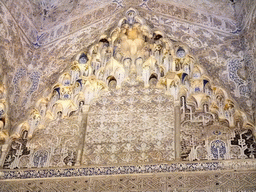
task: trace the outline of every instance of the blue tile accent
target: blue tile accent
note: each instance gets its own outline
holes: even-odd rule
[[[182,163],[162,164],[158,164],[127,166],[115,166],[107,167],[109,166],[101,167],[88,167],[56,168],[35,169],[19,170],[4,170],[4,175],[2,179],[22,179],[35,178],[68,177],[94,176],[110,175],[131,174],[157,173],[180,172],[206,171],[210,171],[221,170],[223,169],[220,162],[212,162],[194,163],[188,162],[190,163]]]

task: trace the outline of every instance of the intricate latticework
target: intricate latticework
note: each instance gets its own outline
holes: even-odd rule
[[[37,130],[34,134],[33,138],[29,140],[27,138],[28,131],[24,131],[21,138],[12,142],[11,147],[7,156],[4,164],[4,168],[9,168],[13,169],[15,168],[46,167],[62,167],[67,165],[71,166],[76,164],[78,152],[81,151],[82,140],[81,119],[72,117],[64,120],[51,121],[46,124],[46,128]]]
[[[104,175],[131,174],[166,173],[166,175],[150,176],[114,176],[104,181],[95,177],[88,179],[80,178],[73,181],[80,183],[86,182],[86,189],[80,188],[82,184],[76,185],[63,179],[58,187],[61,191],[66,183],[78,190],[112,191],[133,190],[137,191],[158,190],[168,191],[179,189],[186,191],[195,190],[222,189],[232,183],[226,173],[219,173],[224,177],[224,181],[208,179],[214,173],[204,174],[205,180],[200,176],[190,174],[177,176],[168,172],[211,171],[232,169],[244,164],[250,168],[255,167],[255,162],[250,160],[242,160],[256,157],[255,128],[223,89],[214,85],[212,80],[202,68],[187,46],[183,43],[174,41],[161,31],[149,27],[144,19],[140,17],[134,9],[129,9],[125,17],[121,19],[116,28],[109,33],[103,35],[97,42],[78,54],[70,68],[61,75],[48,96],[42,97],[28,116],[26,121],[21,122],[12,134],[3,141],[8,150],[2,150],[1,162],[4,169],[11,169],[0,174],[3,179],[15,179],[61,177],[76,177]],[[53,181],[47,183],[49,189],[36,181],[27,184],[14,184],[10,182],[3,186],[3,191],[20,186],[28,190],[46,189],[51,190]],[[28,168],[34,170],[20,171],[12,171],[12,169]],[[239,159],[238,163],[230,163],[230,159]],[[239,183],[240,189],[247,189],[243,183]],[[236,173],[231,173],[232,177],[241,177]],[[171,161],[184,161],[176,164]],[[204,163],[200,160],[212,160]],[[252,189],[254,185],[249,185],[248,189]],[[63,169],[59,167],[69,167],[69,169]],[[191,163],[195,160],[199,163]]]
[[[203,88],[197,87],[198,91],[188,90],[189,94],[185,94],[181,98],[181,127],[180,131],[181,157],[184,160],[196,160],[209,159],[207,160],[216,159],[233,159],[237,158],[241,159],[248,158],[255,158],[256,147],[255,138],[252,131],[254,129],[252,125],[244,121],[242,113],[236,109],[234,104],[230,99],[226,99],[227,97],[223,90],[216,87],[211,87],[205,78],[200,78],[200,74],[196,81],[201,81]],[[190,81],[194,82],[193,77]]]
[[[121,89],[107,92],[98,100],[92,103],[89,112],[88,119],[87,132],[85,138],[85,144],[83,156],[83,164],[90,165],[105,164],[110,165],[117,164],[159,162],[174,160],[174,106],[172,97],[166,96],[164,90],[144,88],[140,83],[139,85],[128,85]]]

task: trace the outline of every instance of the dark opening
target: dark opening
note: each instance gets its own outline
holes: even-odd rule
[[[177,49],[177,56],[180,58],[182,58],[186,55],[185,51],[182,47],[179,47],[178,51]]]
[[[152,74],[149,79],[149,83],[151,86],[155,86],[157,83],[157,75],[156,74]]]
[[[157,34],[156,36],[155,34],[154,40],[158,40],[162,38],[163,36],[159,34]]]
[[[104,45],[109,46],[109,41],[105,38],[102,39],[98,42],[102,42]]]
[[[84,53],[83,52],[79,58],[79,62],[80,64],[84,64],[87,63],[88,59],[87,55]]]
[[[111,76],[107,78],[108,82],[109,89],[110,88],[116,88],[117,82],[115,78],[116,77]]]

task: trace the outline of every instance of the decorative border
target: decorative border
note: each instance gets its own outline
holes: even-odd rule
[[[186,8],[181,6],[176,6],[176,5],[169,2],[158,2],[157,5],[153,3],[149,2],[148,3],[144,3],[140,5],[140,9],[141,8],[147,11],[148,15],[147,17],[153,18],[158,20],[159,24],[163,24],[164,20],[168,20],[173,19],[173,20],[194,25],[198,25],[201,27],[215,30],[219,32],[229,34],[230,36],[230,32],[232,32],[237,31],[237,27],[236,24],[233,19],[229,18],[224,17],[226,16],[217,16],[213,14],[205,13],[201,12],[197,12],[190,8]]]
[[[17,170],[1,170],[2,180],[9,179],[20,179],[43,178],[50,178],[54,177],[58,178],[63,177],[74,177],[93,176],[116,175],[134,174],[157,173],[185,172],[204,171],[216,171],[220,170],[241,169],[256,169],[256,159],[249,159],[247,160],[234,160],[206,162],[191,162],[164,164],[139,165],[123,166],[114,166],[92,167],[52,168],[31,169]]]

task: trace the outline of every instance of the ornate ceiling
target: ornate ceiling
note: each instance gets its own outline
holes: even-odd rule
[[[213,17],[217,16],[221,19],[223,18],[233,20],[235,19],[235,13],[233,3],[229,0],[217,0],[219,1],[212,0],[208,1],[204,0],[197,0],[193,1],[189,0],[183,1],[179,0],[169,1],[127,0],[101,1],[97,0],[95,1],[91,0],[87,1],[83,0],[75,0],[55,1],[51,0],[43,1],[32,0],[18,1],[2,1],[2,2],[9,13],[10,13],[30,42],[36,44],[45,44],[50,42],[54,39],[54,33],[64,33],[65,35],[76,30],[71,26],[72,30],[67,27],[71,24],[74,25],[78,25],[77,28],[81,28],[93,21],[93,17],[89,17],[94,10],[96,15],[104,14],[101,16],[105,17],[112,11],[108,9],[108,13],[102,13],[103,8],[111,4],[114,12],[115,12],[121,8],[127,8],[131,6],[136,7],[141,7],[149,9],[153,4],[157,7],[165,3],[167,7],[170,6],[177,7],[175,16],[179,18],[188,19],[189,12],[193,10],[194,13],[202,13],[207,15],[211,14]],[[184,9],[184,13],[181,13],[182,9]],[[46,40],[50,36],[50,40]],[[171,7],[167,9],[173,9]]]
[[[43,1],[34,0],[18,1],[0,0],[0,33],[2,70],[5,75],[1,80],[7,89],[6,96],[9,120],[7,128],[11,130],[24,118],[35,105],[37,100],[41,97],[49,94],[50,86],[56,83],[60,73],[70,66],[75,56],[98,39],[103,34],[111,30],[130,7],[136,8],[141,16],[145,19],[152,28],[162,31],[169,35],[172,39],[183,42],[191,48],[193,53],[211,76],[216,80],[216,84],[220,84],[228,90],[230,94],[241,107],[253,120],[253,105],[251,93],[255,91],[253,75],[254,68],[250,68],[253,64],[254,34],[246,31],[241,32],[239,27],[244,23],[250,28],[255,21],[253,13],[255,6],[253,0],[248,2],[224,0],[175,0],[171,1],[149,0],[121,0],[105,1],[93,0],[55,1],[51,0]],[[245,54],[245,49],[249,43],[249,48]],[[247,36],[252,40],[247,42]],[[240,34],[244,34],[244,40]],[[248,70],[252,71],[249,75]]]
[[[138,6],[143,4],[147,4],[148,1],[142,1],[118,0],[112,1],[102,0],[104,1],[96,0],[66,0],[62,1],[58,0],[57,1],[51,0],[32,0],[18,1],[12,0],[14,1],[3,1],[7,8],[13,16],[16,21],[19,22],[24,19],[38,31],[40,32],[49,30],[55,26],[80,18],[84,15],[93,10],[98,10],[109,4],[113,2],[117,4],[121,7],[128,7],[129,5]],[[175,0],[170,3],[179,7],[183,7],[195,10],[200,12],[205,13],[216,15],[227,18],[234,19],[235,14],[233,6],[232,1],[228,0],[187,0],[183,1],[179,0]],[[155,1],[162,3],[164,2],[169,4],[171,1]],[[12,6],[15,4],[17,6]]]
[[[23,189],[29,191],[65,189],[66,191],[85,190],[107,191],[134,190],[146,191],[153,189],[165,191],[173,189],[193,190],[242,190],[250,191],[255,189],[256,145],[255,138],[256,100],[255,71],[256,48],[256,0],[147,0],[75,1],[0,0],[0,168],[0,191],[11,191],[15,189]]]

